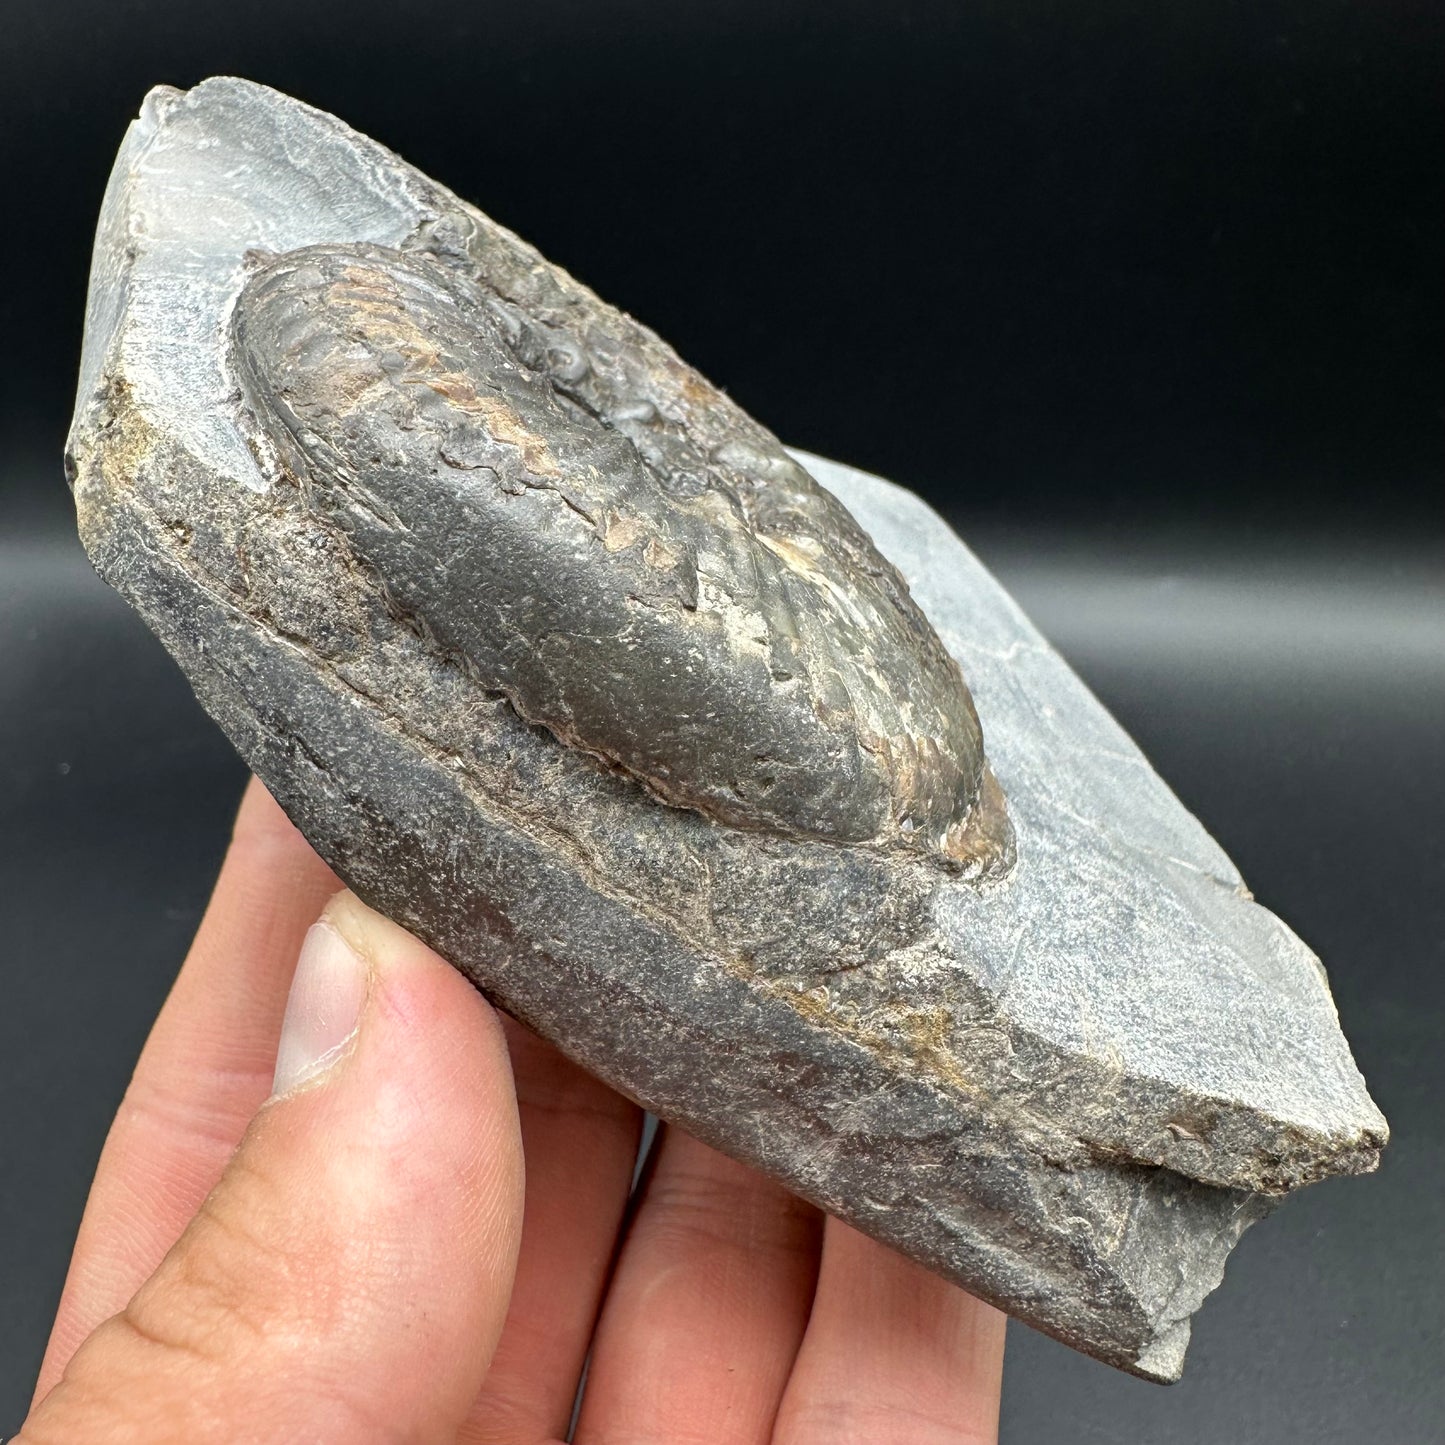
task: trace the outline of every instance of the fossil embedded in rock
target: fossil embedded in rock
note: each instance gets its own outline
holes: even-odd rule
[[[1153,1379],[1177,1377],[1196,1310],[1242,1230],[1297,1185],[1372,1168],[1387,1132],[1346,1047],[1319,962],[1282,923],[1252,901],[1233,865],[962,543],[916,498],[884,481],[786,450],[658,340],[472,207],[334,118],[244,80],[153,92],[122,146],[101,213],[70,462],[82,538],[97,567],[137,608],[184,668],[201,701],[320,853],[361,897],[427,939],[507,1009],[620,1090],[855,1225],[1076,1348]]]
[[[336,522],[393,600],[483,685],[500,690],[523,717],[621,770],[659,798],[742,828],[849,843],[912,846],[977,872],[1001,872],[1008,858],[1008,828],[996,784],[986,783],[979,721],[956,661],[945,651],[899,577],[849,515],[772,437],[700,380],[636,354],[631,371],[617,362],[627,343],[563,321],[545,328],[475,275],[427,254],[365,245],[321,245],[288,252],[263,264],[243,287],[233,317],[236,372],[278,470]]]

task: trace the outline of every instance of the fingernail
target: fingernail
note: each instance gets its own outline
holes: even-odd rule
[[[368,966],[331,924],[324,920],[310,927],[301,949],[286,1008],[273,1080],[272,1097],[284,1094],[325,1072],[343,1055],[357,1031],[368,984]]]

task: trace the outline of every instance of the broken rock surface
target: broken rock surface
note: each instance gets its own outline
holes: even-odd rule
[[[910,493],[842,466],[786,453],[646,334],[488,218],[339,121],[253,83],[221,79],[151,94],[119,153],[98,231],[80,389],[69,454],[82,537],[99,571],[133,603],[183,666],[202,702],[325,859],[365,900],[427,939],[511,1012],[633,1099],[1030,1323],[1105,1361],[1162,1381],[1178,1377],[1194,1312],[1242,1230],[1294,1186],[1373,1168],[1387,1129],[1352,1062],[1318,961],[1284,924],[1253,902],[1230,861],[948,526]],[[717,626],[708,665],[747,680],[753,642],[727,624],[744,576],[758,578],[757,616],[796,618],[797,658],[758,672],[752,705],[668,731],[686,693],[629,674],[623,611],[511,652],[498,638],[519,612],[482,613],[460,585],[462,544],[493,524],[469,507],[490,479],[537,512],[539,584],[557,554],[616,564],[656,646],[664,626]],[[499,328],[519,375],[445,382],[445,441],[474,448],[419,474],[411,427],[361,433],[322,399],[306,412],[297,360],[269,370],[311,302],[344,281],[364,297],[400,278]],[[774,517],[694,526],[729,468],[793,500]],[[839,629],[815,627],[807,583],[857,621],[859,643],[820,664]],[[662,475],[688,515],[645,542],[647,475]],[[264,311],[254,287],[262,269],[302,276],[293,311]],[[828,680],[858,666],[856,728],[829,711]],[[936,758],[923,743],[880,754],[872,738],[937,734],[958,723]],[[848,759],[849,788],[819,788],[821,759]],[[632,517],[606,490],[636,463]],[[497,586],[531,600],[511,549]],[[745,547],[792,528],[759,565]],[[788,698],[816,684],[818,707],[791,713]],[[769,728],[767,749],[743,745],[757,717]],[[367,390],[362,419],[397,404]],[[813,544],[848,554],[832,573]],[[969,690],[951,702],[956,661]],[[530,416],[539,450],[515,429]]]

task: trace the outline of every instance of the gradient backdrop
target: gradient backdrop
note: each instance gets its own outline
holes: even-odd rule
[[[1004,1441],[1427,1445],[1445,1434],[1441,1026],[1445,987],[1445,596],[1441,434],[1445,17],[1437,3],[1094,4],[599,0],[590,3],[6,0],[0,11],[0,175],[6,194],[0,315],[7,356],[0,415],[0,1435],[21,1419],[97,1151],[137,1050],[193,931],[220,855],[243,773],[156,643],[90,572],[74,540],[59,458],[71,400],[92,224],[115,146],[148,85],[239,72],[334,111],[419,164],[658,330],[786,440],[913,485],[955,522],[1234,856],[1257,893],[1317,948],[1330,968],[1344,1024],[1396,1136],[1380,1176],[1312,1188],[1243,1240],[1221,1291],[1200,1313],[1186,1381],[1166,1391],[1111,1372],[1021,1328],[1013,1332],[1005,1378]]]

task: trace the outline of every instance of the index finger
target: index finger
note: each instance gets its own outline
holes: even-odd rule
[[[340,885],[258,781],[252,780],[243,798],[228,853],[195,940],[145,1046],[102,1152],[36,1388],[37,1402],[50,1391],[78,1346],[101,1322],[121,1310],[170,1249],[215,1183],[256,1110],[269,1093],[288,988],[303,936]]]

